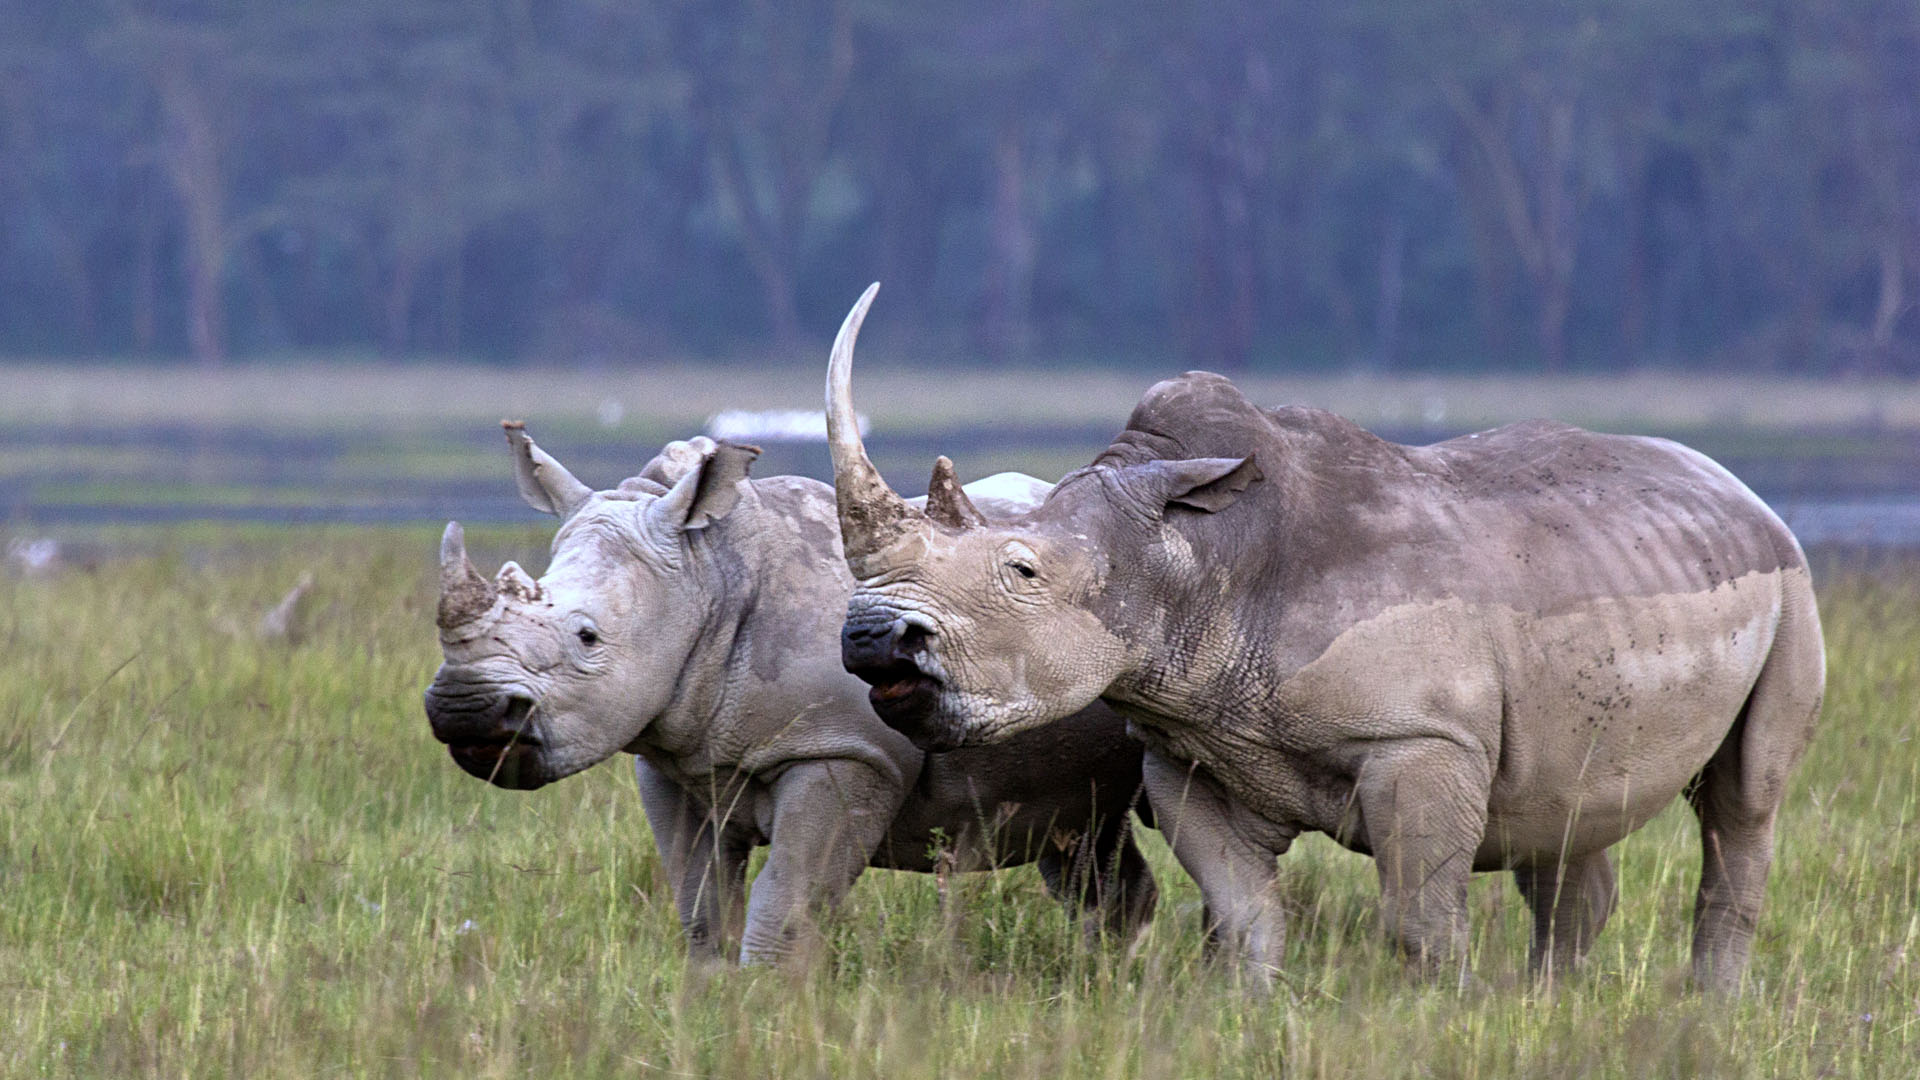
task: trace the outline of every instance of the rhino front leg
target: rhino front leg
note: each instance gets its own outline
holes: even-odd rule
[[[779,963],[804,951],[816,931],[815,914],[838,904],[880,845],[907,792],[866,765],[850,761],[806,762],[788,769],[773,785],[774,810],[768,859],[754,883],[741,954],[743,964]]]
[[[665,878],[676,897],[683,885],[690,852],[704,816],[703,812],[681,787],[641,757],[636,756],[634,761],[637,784],[648,824],[665,869]]]
[[[1386,748],[1370,757],[1360,768],[1354,794],[1363,838],[1374,855],[1382,892],[1382,928],[1414,965],[1429,976],[1467,982],[1468,929],[1467,894],[1474,855],[1485,831],[1490,772],[1485,756],[1449,741],[1422,739]]]
[[[1550,981],[1573,968],[1581,961],[1609,917],[1617,900],[1617,885],[1607,852],[1603,850],[1553,864],[1516,867],[1514,880],[1534,917],[1529,962],[1533,976]]]
[[[1285,913],[1277,888],[1277,858],[1289,847],[1294,833],[1279,829],[1236,806],[1224,790],[1201,766],[1164,759],[1149,751],[1144,758],[1143,779],[1158,825],[1180,863],[1201,889],[1209,955],[1231,954],[1243,976],[1262,991],[1269,988],[1280,967],[1284,945]]]
[[[725,955],[726,943],[739,938],[745,907],[745,871],[753,843],[752,835],[742,828],[718,822],[710,815],[700,821],[690,845],[676,901],[691,955],[698,960],[718,961]]]
[[[660,855],[691,955],[700,960],[716,960],[724,955],[726,943],[737,938],[744,920],[744,875],[752,840],[737,830],[715,825],[706,809],[679,785],[641,758],[635,757],[636,779],[646,816]]]

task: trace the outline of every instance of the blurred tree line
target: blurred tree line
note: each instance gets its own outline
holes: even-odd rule
[[[1868,373],[1920,370],[1920,7],[1911,0],[1349,0],[1226,0],[1206,5],[925,0],[0,0],[0,353],[198,357],[322,350],[630,361],[664,353],[787,350],[827,334],[868,279],[887,281],[892,327],[926,346],[990,361],[1064,355],[1213,366],[1521,367],[1553,370],[1653,364]]]

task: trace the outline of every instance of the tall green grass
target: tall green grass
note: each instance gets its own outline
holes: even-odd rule
[[[931,877],[872,871],[831,926],[827,958],[803,971],[691,970],[624,760],[531,794],[498,791],[459,772],[429,736],[418,698],[438,659],[432,626],[432,534],[413,530],[217,534],[163,533],[162,551],[0,587],[0,1074],[28,1076],[578,1075],[1159,1077],[1170,1076],[1914,1076],[1920,1048],[1920,587],[1894,573],[1827,575],[1822,587],[1832,672],[1826,719],[1790,794],[1747,996],[1732,1002],[1694,997],[1683,986],[1698,851],[1691,817],[1676,807],[1617,849],[1623,901],[1586,970],[1548,993],[1525,979],[1523,905],[1502,875],[1474,883],[1476,990],[1464,994],[1411,981],[1374,933],[1371,865],[1320,840],[1304,842],[1283,863],[1293,910],[1286,975],[1276,995],[1257,1001],[1202,961],[1198,895],[1154,835],[1147,842],[1164,897],[1152,930],[1131,952],[1089,950],[1028,868],[958,880],[942,905]],[[308,568],[318,581],[297,642],[260,642],[252,622]],[[537,531],[476,535],[476,549],[515,556],[542,545]]]

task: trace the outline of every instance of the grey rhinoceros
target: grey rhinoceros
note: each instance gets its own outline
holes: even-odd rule
[[[450,522],[443,540],[438,626],[445,659],[424,699],[432,730],[461,767],[502,787],[534,789],[624,751],[633,753],[646,815],[665,863],[690,948],[714,957],[738,934],[744,962],[774,961],[792,951],[818,905],[836,903],[865,866],[969,870],[1036,861],[1050,890],[1119,935],[1148,919],[1157,896],[1151,874],[1132,840],[1127,810],[1140,793],[1141,748],[1111,711],[1096,707],[1011,744],[947,753],[924,753],[873,715],[866,686],[840,666],[837,634],[852,584],[843,560],[830,489],[801,477],[746,478],[755,449],[705,439],[674,443],[616,491],[592,491],[509,423],[519,489],[531,506],[562,518],[547,572],[537,582],[509,562],[490,583],[466,557],[460,525]],[[1007,514],[1034,503],[1049,485],[1008,473],[990,483],[983,504]],[[748,854],[760,843],[772,847],[741,921]]]
[[[1281,957],[1283,910],[1275,891],[1276,859],[1302,831],[1320,831],[1377,862],[1384,928],[1419,966],[1464,977],[1469,872],[1509,869],[1533,914],[1532,966],[1547,973],[1578,961],[1617,899],[1607,849],[1684,792],[1700,820],[1703,858],[1694,922],[1693,978],[1707,988],[1737,988],[1748,960],[1787,778],[1812,736],[1825,686],[1822,635],[1805,557],[1787,527],[1739,481],[1703,455],[1664,439],[1604,435],[1533,421],[1418,448],[1389,443],[1323,410],[1253,407],[1225,377],[1196,371],[1152,386],[1106,452],[1061,481],[1032,512],[989,523],[950,485],[922,512],[896,497],[870,465],[851,419],[851,350],[873,290],[851,312],[834,347],[827,389],[845,551],[858,581],[842,636],[846,666],[875,683],[882,716],[924,746],[980,745],[1032,731],[1099,698],[1117,707],[1147,743],[1146,784],[1159,827],[1201,889],[1212,935],[1263,982]]]

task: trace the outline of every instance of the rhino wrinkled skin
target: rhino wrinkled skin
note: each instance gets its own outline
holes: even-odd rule
[[[1693,980],[1707,989],[1738,989],[1749,957],[1786,781],[1812,735],[1825,686],[1822,636],[1805,558],[1792,534],[1758,498],[1711,459],[1665,439],[1601,435],[1536,420],[1418,448],[1391,444],[1332,414],[1308,408],[1257,409],[1225,377],[1197,371],[1152,386],[1106,452],[1062,480],[1034,511],[990,526],[951,506],[938,516],[905,505],[873,471],[851,423],[850,358],[871,289],[842,326],[827,381],[836,475],[848,561],[858,580],[842,639],[848,667],[874,682],[884,718],[925,746],[980,745],[1032,731],[1097,699],[1113,704],[1147,743],[1146,780],[1158,825],[1202,890],[1211,937],[1261,983],[1277,968],[1284,929],[1275,860],[1301,831],[1318,831],[1377,861],[1383,927],[1419,968],[1465,979],[1468,874],[1509,869],[1533,916],[1532,968],[1548,976],[1579,961],[1617,899],[1607,849],[1684,792],[1700,820],[1703,856],[1694,920]],[[905,638],[910,661],[872,662]]]
[[[465,771],[506,788],[536,788],[624,751],[636,754],[637,783],[695,955],[715,957],[738,935],[743,962],[778,961],[805,943],[815,910],[838,901],[865,866],[971,871],[1036,860],[1051,893],[1082,908],[1089,927],[1127,935],[1145,923],[1155,903],[1154,881],[1133,842],[1126,810],[1141,790],[1141,750],[1112,711],[1096,706],[1008,745],[926,754],[877,719],[867,702],[868,688],[841,668],[837,633],[853,583],[844,565],[830,488],[802,477],[746,478],[755,449],[698,439],[670,444],[641,474],[611,491],[593,492],[509,423],[520,492],[534,508],[562,517],[547,573],[536,582],[511,562],[490,583],[471,566],[456,522],[442,544],[442,591],[438,616],[444,661],[424,699],[433,731]],[[993,479],[983,503],[1008,514],[1035,504],[1048,485],[1011,474]],[[750,849],[764,843],[772,848],[748,900],[744,874]]]

